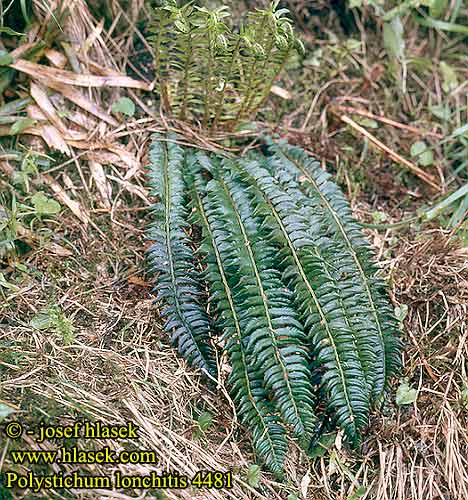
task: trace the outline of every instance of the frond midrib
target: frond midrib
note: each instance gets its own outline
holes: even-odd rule
[[[171,280],[171,285],[173,289],[174,300],[179,318],[185,329],[189,334],[197,350],[201,360],[206,364],[206,368],[201,368],[209,372],[209,365],[205,357],[198,344],[198,340],[194,336],[190,327],[187,323],[186,319],[180,304],[178,291],[175,285],[176,281],[176,278],[174,266],[174,257],[172,251],[170,214],[171,210],[171,192],[169,174],[169,156],[167,144],[164,140],[162,148],[164,159],[162,167],[164,180],[165,210],[165,222],[164,226],[165,232],[166,246],[168,257]]]

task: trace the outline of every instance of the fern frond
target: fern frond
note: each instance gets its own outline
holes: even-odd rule
[[[327,264],[326,273],[335,279],[340,293],[337,297],[346,325],[353,334],[357,350],[366,380],[371,390],[376,386],[381,385],[383,375],[378,366],[379,361],[377,353],[381,350],[379,333],[370,317],[372,316],[368,304],[367,296],[353,270],[355,266],[350,255],[330,237],[328,226],[323,224],[323,212],[315,208],[304,206],[304,193],[299,193],[289,184],[286,191],[282,184],[271,175],[278,172],[281,168],[270,159],[261,163],[254,161],[241,161],[239,165],[247,182],[257,187],[264,199],[266,206],[266,212],[273,210],[273,216],[283,219],[284,231],[291,233],[291,242],[298,250],[306,246],[317,248],[325,257]],[[374,286],[375,281],[372,276],[369,280],[370,286]],[[284,237],[280,232],[279,238]],[[268,167],[268,172],[264,167]]]
[[[221,121],[226,121],[233,118],[232,113],[237,98],[237,94],[234,89],[239,78],[236,69],[242,45],[242,37],[239,35],[233,35],[228,39],[229,49],[219,57],[220,74],[224,75],[220,81],[221,90],[217,89],[218,95],[215,107],[212,129],[216,130]]]
[[[270,237],[282,245],[283,266],[285,270],[284,276],[294,288],[297,308],[302,312],[302,319],[308,330],[312,346],[318,361],[327,368],[323,381],[330,398],[329,404],[335,410],[338,424],[345,430],[351,441],[357,444],[359,440],[359,431],[366,425],[369,408],[369,385],[364,382],[372,378],[375,365],[375,356],[372,348],[373,342],[373,330],[358,331],[352,317],[359,312],[359,299],[351,308],[347,299],[353,287],[345,286],[337,281],[329,270],[332,261],[341,255],[335,245],[332,252],[323,253],[317,245],[320,235],[311,236],[307,219],[303,217],[294,199],[278,186],[274,178],[254,160],[238,161],[235,166],[240,170],[243,179],[256,191],[255,201],[258,212],[265,216],[264,224],[269,230]]]
[[[351,272],[356,276],[365,295],[371,319],[379,335],[380,343],[376,368],[381,370],[380,376],[373,388],[373,395],[377,400],[381,398],[390,377],[399,371],[401,365],[397,323],[383,291],[385,287],[375,276],[376,269],[372,262],[371,252],[359,226],[353,219],[349,205],[339,188],[329,180],[329,176],[320,167],[319,163],[310,158],[302,149],[281,143],[270,147],[277,159],[278,174],[285,184],[286,189],[292,189],[305,205],[310,207],[321,214],[321,223],[335,240],[340,242],[350,258],[352,265]]]
[[[223,20],[224,18],[229,16],[229,11],[228,7],[224,6],[215,9],[211,9],[196,7],[198,14],[194,22],[206,44],[206,50],[203,59],[198,63],[202,62],[201,66],[206,68],[203,82],[204,86],[204,99],[203,124],[206,128],[213,114],[214,102],[218,86],[222,80],[220,71],[223,55],[228,51],[229,43],[229,39],[231,35],[230,30]]]
[[[290,292],[286,290],[275,267],[275,248],[259,236],[259,228],[243,186],[232,177],[223,175],[220,179],[210,181],[207,187],[207,211],[213,223],[214,233],[220,242],[220,249],[232,275],[230,281],[235,297],[239,302],[240,322],[246,343],[246,348],[253,361],[256,370],[262,373],[266,388],[274,394],[275,401],[284,421],[292,426],[294,433],[306,448],[315,429],[316,418],[313,409],[313,392],[303,329],[292,306]]]
[[[232,372],[229,381],[240,420],[251,430],[255,449],[261,459],[273,473],[281,474],[287,447],[285,432],[274,412],[274,405],[268,402],[268,395],[263,385],[263,378],[260,372],[254,368],[248,358],[239,312],[239,305],[229,282],[229,272],[220,247],[226,244],[225,235],[215,232],[216,222],[211,219],[205,208],[203,200],[205,186],[200,174],[200,165],[193,154],[189,159],[190,170],[193,176],[191,192],[195,217],[202,229],[205,247],[209,250],[205,259],[207,267],[206,275],[210,285],[211,299],[215,306],[218,326],[224,331],[223,336],[226,341],[226,348],[232,368]]]
[[[171,104],[170,94],[168,82],[171,48],[174,42],[174,40],[171,27],[176,17],[177,11],[177,4],[176,0],[164,0],[162,6],[154,8],[150,30],[151,34],[149,39],[152,44],[154,53],[154,64],[156,76],[156,88],[159,92],[161,101],[162,108],[166,111],[170,110]]]
[[[397,327],[381,280],[377,279],[371,251],[342,193],[303,151],[283,144],[270,146],[271,156],[255,155],[247,159],[223,160],[218,156],[190,152],[156,137],[150,149],[150,177],[152,192],[159,199],[152,209],[156,219],[148,231],[153,244],[148,253],[153,272],[159,272],[158,299],[165,303],[166,326],[183,356],[206,372],[215,372],[214,354],[209,339],[210,323],[201,302],[206,288],[187,233],[191,222],[201,227],[203,239],[200,247],[217,331],[222,331],[224,345],[232,367],[229,384],[240,420],[251,430],[257,455],[274,472],[280,476],[287,447],[286,431],[291,430],[305,449],[320,430],[314,406],[327,402],[327,412],[320,415],[329,424],[329,414],[354,446],[359,446],[362,431],[367,425],[370,406],[384,394],[388,379],[397,369],[400,343],[396,335]],[[175,66],[177,71],[191,71],[182,56]],[[225,119],[215,108],[208,119]],[[186,194],[191,198],[189,223]],[[257,101],[244,102],[246,110]],[[213,93],[208,99],[212,104],[216,100]]]
[[[147,252],[151,271],[159,274],[156,286],[157,298],[165,304],[162,314],[167,320],[165,329],[172,332],[172,341],[179,351],[191,364],[216,377],[216,364],[213,351],[209,343],[209,335],[210,327],[207,315],[199,302],[203,295],[200,276],[196,269],[193,253],[185,231],[188,227],[183,176],[183,150],[174,143],[161,141],[155,136],[149,150],[149,182],[153,195],[159,199],[152,207],[153,221],[148,230],[148,238],[154,242]]]

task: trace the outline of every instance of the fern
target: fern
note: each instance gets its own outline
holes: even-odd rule
[[[286,17],[287,9],[278,9],[278,0],[273,1],[267,9],[248,13],[246,25],[237,30],[229,24],[229,13],[226,7],[211,9],[194,6],[190,3],[178,8],[176,0],[163,0],[163,5],[155,9],[151,27],[156,69],[156,89],[160,94],[163,111],[185,120],[199,121],[203,127],[215,130],[221,127],[231,130],[238,126],[244,119],[254,117],[267,98],[274,82],[284,68],[287,60],[294,50],[300,50],[302,46],[295,36],[290,19]]]
[[[313,409],[313,398],[308,365],[308,357],[304,344],[305,338],[303,329],[292,307],[290,294],[284,287],[280,279],[280,273],[274,268],[275,254],[274,248],[258,236],[259,232],[257,221],[253,216],[250,204],[241,186],[237,184],[234,178],[229,176],[218,180],[211,180],[207,187],[207,200],[211,216],[221,240],[226,240],[222,247],[227,259],[236,270],[231,279],[236,296],[240,300],[241,324],[245,335],[247,352],[251,355],[255,368],[263,374],[265,387],[275,395],[275,400],[284,422],[291,425],[295,434],[301,441],[303,446],[307,447],[315,429],[316,420]]]
[[[192,196],[195,219],[202,228],[204,237],[204,243],[209,250],[206,256],[207,271],[206,275],[211,289],[211,299],[215,305],[218,319],[218,327],[223,330],[226,347],[232,367],[232,373],[229,381],[241,421],[252,430],[254,446],[258,454],[271,470],[277,474],[281,473],[283,461],[286,453],[287,445],[284,428],[280,425],[278,417],[273,413],[275,406],[268,401],[268,395],[263,385],[263,376],[252,364],[247,353],[241,321],[241,312],[229,279],[229,263],[225,261],[221,248],[226,244],[225,236],[217,228],[219,223],[210,216],[205,207],[206,201],[205,185],[199,173],[200,165],[195,156],[190,156],[190,170],[195,177],[192,181]]]
[[[156,73],[156,90],[159,92],[161,103],[162,110],[169,111],[171,103],[170,92],[168,85],[168,76],[170,73],[169,67],[171,59],[173,41],[172,26],[176,20],[178,15],[178,9],[176,0],[165,0],[162,6],[154,8],[152,23],[150,27],[152,34],[149,38],[153,45],[154,57],[154,65]]]
[[[373,395],[377,400],[382,397],[386,381],[398,372],[401,365],[397,323],[384,295],[385,286],[375,275],[376,269],[372,262],[371,253],[358,224],[353,220],[349,205],[337,186],[329,180],[329,176],[321,169],[319,164],[308,157],[303,150],[283,144],[270,146],[277,159],[278,175],[290,190],[307,206],[313,209],[316,214],[320,214],[321,224],[320,232],[328,231],[333,238],[341,243],[344,252],[347,256],[344,272],[350,273],[358,280],[362,293],[365,297],[371,320],[379,335],[379,343],[377,355],[379,359],[375,368],[380,371],[374,382]]]
[[[216,89],[217,95],[214,111],[214,116],[211,128],[216,131],[219,126],[233,121],[235,117],[233,111],[236,105],[237,95],[236,87],[239,75],[239,58],[245,42],[242,34],[234,35],[226,39],[228,46],[227,50],[222,53],[218,59],[219,68],[219,72],[222,76],[219,80],[219,84]]]
[[[165,307],[162,313],[167,319],[165,328],[172,333],[172,342],[177,346],[180,353],[193,365],[214,376],[216,375],[216,365],[212,349],[209,344],[209,333],[210,327],[207,315],[199,302],[203,295],[200,275],[196,270],[193,253],[186,233],[187,225],[187,211],[185,207],[185,198],[183,176],[183,150],[176,144],[159,140],[158,136],[154,136],[149,155],[150,163],[149,180],[152,190],[152,195],[158,197],[159,201],[152,207],[154,221],[149,228],[148,236],[153,242],[148,252],[151,272],[159,274],[156,286],[158,300],[165,302]]]
[[[248,56],[244,64],[246,68],[245,73],[247,78],[240,84],[244,97],[240,105],[237,116],[238,121],[254,115],[260,106],[263,105],[268,96],[272,85],[284,68],[289,57],[294,49],[304,49],[294,35],[291,20],[285,15],[290,12],[284,8],[277,10],[279,0],[275,0],[265,9],[258,9],[248,14],[244,37],[248,46]]]
[[[382,281],[377,278],[371,252],[342,194],[325,173],[301,150],[281,143],[270,145],[270,156],[254,155],[241,159],[229,160],[185,150],[174,144],[159,143],[157,137],[150,151],[152,192],[161,200],[154,207],[155,221],[149,233],[154,242],[150,252],[153,270],[159,272],[158,296],[166,305],[167,324],[181,353],[201,369],[214,372],[214,356],[208,335],[219,332],[232,369],[229,385],[241,422],[251,430],[254,446],[259,458],[279,476],[287,449],[287,433],[291,432],[305,450],[318,435],[321,421],[327,421],[330,415],[352,445],[359,446],[363,429],[367,426],[371,405],[381,400],[390,376],[397,371],[400,342],[396,335],[396,323],[385,295]],[[189,223],[201,226],[204,275],[198,273],[188,234]],[[211,327],[200,301],[207,287],[215,331]],[[192,218],[188,218],[186,195],[191,201]],[[185,194],[184,175],[189,186]]]
[[[241,162],[237,164],[247,182],[257,188],[257,210],[265,214],[265,222],[270,230],[270,237],[282,244],[283,266],[285,270],[284,276],[295,291],[296,305],[301,312],[303,322],[308,329],[311,345],[318,362],[325,365],[328,370],[323,381],[330,397],[329,404],[336,412],[338,425],[346,430],[351,441],[358,444],[359,431],[366,425],[369,406],[369,389],[365,382],[366,378],[371,376],[373,366],[372,333],[367,330],[360,331],[351,319],[356,307],[352,310],[346,306],[344,297],[349,296],[344,286],[335,279],[329,269],[330,263],[330,255],[323,252],[308,231],[308,221],[301,214],[293,198],[277,186],[274,179],[253,160]]]
[[[279,207],[277,217],[284,219],[285,232],[290,231],[298,250],[305,247],[316,248],[319,254],[323,254],[327,265],[323,271],[336,281],[339,292],[337,300],[342,311],[343,320],[352,333],[364,374],[370,389],[377,385],[382,384],[383,373],[379,373],[377,354],[381,348],[380,343],[380,335],[373,322],[368,320],[372,313],[368,306],[367,296],[359,279],[353,274],[354,264],[351,256],[338,245],[331,237],[329,226],[324,223],[323,213],[315,206],[313,210],[304,203],[310,200],[289,183],[286,191],[280,181],[285,177],[281,174],[282,162],[269,160],[263,162],[263,166],[268,167],[268,172],[253,162],[242,162],[242,169],[249,182],[258,185],[257,189],[261,191],[267,202]],[[374,272],[374,268],[369,260],[364,264],[369,272]],[[269,173],[276,172],[280,180],[273,179]]]

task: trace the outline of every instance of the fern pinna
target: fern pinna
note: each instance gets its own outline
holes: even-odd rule
[[[371,258],[371,252],[340,190],[304,151],[282,143],[270,144],[269,155],[253,154],[238,159],[223,159],[215,155],[210,156],[155,138],[150,151],[150,182],[158,201],[154,208],[155,220],[148,234],[154,243],[149,252],[153,268],[160,273],[158,280],[159,298],[166,303],[167,325],[180,352],[196,367],[213,373],[214,361],[209,336],[219,332],[232,369],[228,383],[241,421],[251,430],[255,449],[260,459],[275,473],[280,474],[287,449],[286,435],[291,434],[306,451],[319,435],[320,422],[331,417],[353,446],[359,446],[362,432],[367,425],[370,408],[381,401],[390,376],[398,371],[400,346],[391,309]],[[200,300],[203,289],[208,289],[213,329]],[[190,224],[201,227],[202,241],[190,242],[187,236]],[[205,272],[199,275],[191,248],[198,244]],[[187,206],[193,214],[188,217]]]

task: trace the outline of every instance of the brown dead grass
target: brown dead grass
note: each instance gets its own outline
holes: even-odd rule
[[[1,342],[0,400],[17,409],[13,417],[33,429],[43,418],[58,424],[71,424],[77,419],[101,420],[112,425],[132,420],[141,428],[138,442],[78,440],[80,449],[127,448],[156,450],[162,459],[158,465],[83,466],[80,471],[90,474],[112,474],[117,470],[130,475],[176,470],[190,476],[197,470],[233,470],[236,482],[232,491],[165,491],[166,498],[285,499],[290,493],[312,500],[346,500],[363,487],[361,499],[402,500],[468,499],[468,467],[467,404],[461,393],[467,387],[468,329],[468,252],[455,244],[450,234],[434,228],[406,232],[395,242],[390,231],[369,234],[392,286],[392,301],[409,307],[402,334],[406,342],[404,377],[418,390],[418,400],[410,406],[396,407],[393,394],[381,412],[374,415],[361,457],[349,452],[338,437],[326,456],[310,461],[293,445],[286,464],[286,481],[281,484],[265,472],[256,490],[247,483],[247,469],[255,461],[245,429],[239,427],[224,385],[225,372],[216,386],[204,383],[169,347],[144,274],[143,234],[149,202],[143,172],[148,136],[165,124],[152,113],[151,94],[129,89],[101,87],[102,77],[122,84],[127,63],[141,85],[151,86],[151,82],[132,57],[135,38],[145,45],[143,34],[136,29],[137,14],[145,2],[138,1],[129,13],[112,1],[115,24],[107,31],[91,15],[84,0],[77,0],[63,28],[63,38],[70,43],[47,54],[50,67],[76,73],[85,72],[100,78],[94,87],[80,88],[69,74],[29,66],[19,91],[21,96],[33,89],[34,101],[27,112],[39,122],[24,138],[31,148],[63,152],[64,157],[39,179],[67,210],[54,227],[54,240],[44,243],[28,231],[32,249],[21,261],[28,267],[17,291],[9,293],[0,307]],[[29,320],[51,303],[57,303],[74,325],[75,337],[68,346],[58,334],[32,329]],[[155,493],[136,491],[78,491],[42,492],[41,498],[158,498]],[[14,443],[0,434],[0,471],[13,468],[8,452],[13,448],[52,449],[58,445],[48,441],[39,446],[29,435]],[[141,114],[128,122],[110,114],[110,103],[127,94],[138,104]],[[38,0],[35,6],[44,21],[35,34],[39,40],[46,25],[54,22],[50,9]],[[212,150],[217,145],[196,132],[185,129],[187,140]],[[206,433],[198,433],[196,419],[205,410],[213,415],[213,423]],[[355,206],[357,215],[367,221],[373,209],[364,200]],[[1,169],[6,180],[12,173],[13,165],[2,158]],[[15,491],[15,498],[31,498],[31,492]],[[71,472],[72,467],[54,465],[54,471]],[[304,130],[296,132],[302,143],[306,137]]]
[[[393,421],[387,421],[387,425],[377,433],[377,440],[380,470],[376,490],[376,498],[419,499],[428,498],[432,499],[443,498],[463,499],[468,498],[467,456],[468,448],[468,420],[467,403],[461,394],[467,383],[466,373],[468,354],[468,250],[453,243],[450,234],[437,229],[420,233],[417,240],[402,240],[394,251],[395,256],[387,262],[393,282],[393,292],[396,302],[408,305],[409,311],[404,324],[408,347],[405,353],[405,375],[419,391],[417,403],[406,409],[400,408]]]

